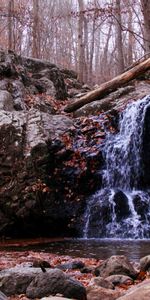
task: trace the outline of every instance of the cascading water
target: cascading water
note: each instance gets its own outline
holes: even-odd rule
[[[105,168],[103,171],[103,188],[94,195],[89,200],[85,217],[84,237],[107,238],[150,238],[150,191],[142,189],[140,181],[142,177],[143,167],[142,157],[144,124],[146,112],[150,104],[150,96],[148,96],[131,104],[129,104],[120,119],[119,127],[120,129],[118,134],[108,134],[103,151],[103,155],[105,162]]]

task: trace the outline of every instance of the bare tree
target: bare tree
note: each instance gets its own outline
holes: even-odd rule
[[[39,26],[40,28],[39,19],[39,0],[33,0],[33,18],[32,35],[32,56],[35,57],[39,58],[40,56],[40,30]]]
[[[145,53],[149,53],[150,51],[150,1],[148,0],[141,0],[142,10],[142,11],[144,18],[144,41],[145,49]]]
[[[8,3],[8,49],[14,50],[14,21],[13,17],[14,11],[14,0],[9,0]]]
[[[84,1],[82,0],[78,0],[79,8],[79,13],[78,30],[78,78],[82,83],[84,80],[83,78],[84,74],[85,57],[84,54],[84,22]]]
[[[118,72],[119,74],[123,72],[124,68],[124,60],[123,49],[122,32],[122,25],[121,8],[121,0],[116,0],[116,40],[118,55],[117,54],[118,62]]]

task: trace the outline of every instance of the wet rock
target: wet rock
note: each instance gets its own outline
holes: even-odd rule
[[[126,218],[129,217],[130,213],[130,209],[128,203],[128,199],[126,195],[121,191],[118,190],[115,194],[114,197],[115,206],[116,220],[118,222],[122,221],[121,220]]]
[[[111,289],[107,289],[102,287],[90,286],[88,287],[87,288],[87,300],[99,300],[103,299],[108,300],[113,300],[118,299],[118,298],[121,294],[121,292],[119,291],[115,291]]]
[[[143,200],[143,195],[138,194],[136,195],[135,195],[133,199],[134,207],[137,213],[140,217],[140,219],[146,221],[147,219],[147,212],[149,209],[149,197],[146,198],[145,196]]]
[[[111,275],[124,275],[128,276],[132,278],[136,278],[137,277],[137,273],[127,258],[128,257],[122,256],[124,255],[120,256],[119,255],[117,256],[112,256],[108,259],[104,261],[101,265],[96,268],[95,271],[96,276],[101,276],[105,278]]]
[[[26,292],[27,297],[32,298],[39,298],[44,297],[50,295],[55,295],[58,293],[62,294],[65,297],[73,298],[81,300],[86,300],[86,293],[85,289],[82,284],[64,275],[64,274],[61,270],[55,269],[48,272],[40,274],[34,278],[34,279],[30,284],[27,289]]]
[[[95,194],[93,203],[91,205],[90,213],[88,230],[87,235],[89,238],[92,237],[98,238],[99,237],[105,237],[106,235],[106,231],[107,231],[106,227],[109,222],[111,222],[111,215],[112,211],[110,203],[108,200],[109,196],[109,192],[108,190],[104,190],[103,193],[101,191]]]
[[[138,183],[143,186],[144,186],[145,190],[147,188],[149,188],[150,182],[150,172],[149,168],[150,162],[150,154],[149,156],[150,150],[150,126],[149,122],[150,114],[150,107],[148,107],[146,111],[144,122],[143,135],[142,155],[142,161],[143,167],[142,174],[141,183]]]
[[[89,285],[93,285],[92,286],[94,285],[102,287],[108,289],[114,289],[114,286],[112,282],[111,284],[111,282],[106,279],[108,278],[104,279],[103,277],[95,277],[97,278],[93,278],[90,282]]]
[[[145,272],[146,271],[150,271],[150,255],[148,255],[140,259],[140,270]]]
[[[114,286],[122,284],[131,284],[133,283],[133,279],[131,277],[123,275],[112,275],[110,276],[109,276],[106,278],[107,280],[108,281],[114,285]]]
[[[149,300],[150,290],[150,280],[145,280],[143,283],[139,284],[134,287],[130,288],[124,296],[118,298],[118,300]]]

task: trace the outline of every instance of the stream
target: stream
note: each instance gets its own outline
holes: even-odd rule
[[[102,259],[106,259],[113,255],[125,255],[132,261],[139,261],[140,258],[150,254],[150,239],[140,240],[116,239],[66,239],[58,241],[54,241],[42,244],[42,243],[36,245],[18,246],[0,246],[0,250],[6,250],[7,252],[12,251],[21,251],[19,252],[31,250],[36,252],[51,253],[58,255],[65,255],[70,256],[75,258],[77,257]]]

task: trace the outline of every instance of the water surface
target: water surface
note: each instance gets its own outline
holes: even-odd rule
[[[11,252],[13,250],[17,251],[30,250],[41,252],[53,253],[57,255],[68,255],[74,257],[82,257],[89,258],[106,259],[113,255],[125,255],[132,261],[139,261],[140,258],[150,254],[150,239],[140,240],[131,240],[123,239],[125,240],[117,239],[69,239],[60,241],[56,241],[45,244],[17,247],[7,247],[7,252],[10,248]]]

